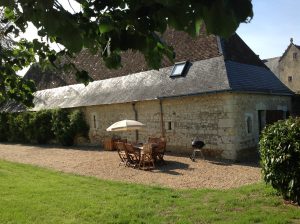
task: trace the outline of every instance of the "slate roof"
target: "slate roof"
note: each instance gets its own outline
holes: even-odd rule
[[[179,95],[185,95],[200,92],[206,92],[224,90],[230,88],[226,76],[224,61],[222,56],[214,58],[198,61],[193,63],[189,70],[188,74],[184,77],[170,78],[172,67],[163,68],[159,70],[152,70],[114,78],[96,81],[92,82],[86,86],[80,84],[39,91],[35,94],[35,106],[34,110],[38,110],[44,108],[50,108],[61,107],[66,108],[93,105],[120,103],[156,99],[160,97],[169,97]],[[207,76],[213,71],[215,75]]]
[[[265,66],[257,56],[242,40],[237,34],[235,34],[226,40],[214,35],[206,35],[205,30],[203,30],[199,36],[194,39],[184,32],[167,29],[167,30],[163,37],[166,42],[173,47],[176,54],[175,60],[173,61],[178,62],[188,60],[192,62],[217,57],[223,55],[227,61],[228,60],[265,67]],[[147,65],[142,54],[138,52],[128,51],[122,53],[122,61],[123,67],[117,70],[111,70],[106,68],[101,58],[97,55],[93,55],[86,50],[83,50],[74,60],[74,62],[78,67],[88,71],[91,76],[94,80],[100,80],[127,75],[150,70]],[[26,78],[35,80],[38,90],[52,88],[67,85],[76,84],[74,72],[48,71],[41,71],[37,66],[33,66],[26,74],[24,77]],[[162,68],[174,65],[168,59],[164,59],[161,66]]]
[[[259,57],[259,56],[255,54],[241,38],[236,34],[234,34],[234,35],[227,39],[221,39],[221,41],[223,53],[225,60],[229,60],[234,61],[241,63],[254,65],[267,68],[267,67],[262,61]]]
[[[288,89],[266,68],[253,65],[249,65],[231,61],[225,61],[223,56],[213,58],[199,61],[193,63],[185,77],[170,78],[171,67],[164,68],[159,70],[153,70],[137,73],[130,75],[103,80],[95,81],[86,86],[80,84],[39,91],[35,95],[35,110],[55,108],[67,108],[97,105],[122,103],[138,101],[152,100],[160,98],[166,98],[184,96],[197,95],[230,91],[231,92],[246,92],[285,95],[290,95],[293,93]]]
[[[213,35],[207,35],[204,31],[196,38],[191,37],[187,33],[173,30],[168,28],[163,37],[167,44],[171,45],[176,53],[175,61],[182,61],[186,60],[195,61],[207,59],[222,55],[221,54],[218,44],[217,37]],[[100,56],[91,54],[88,50],[82,50],[73,61],[78,67],[87,71],[94,80],[100,80],[127,75],[150,70],[150,69],[147,65],[143,55],[139,52],[135,52],[130,50],[121,54],[122,60],[122,68],[116,70],[106,68],[103,61]],[[52,88],[67,85],[75,84],[77,83],[75,79],[74,72],[70,71],[42,71],[36,66],[34,66],[25,74],[24,78],[32,79],[36,82],[38,90]],[[172,63],[167,58],[163,59],[161,67],[165,67],[172,66]]]
[[[158,70],[148,70],[144,65],[143,58],[139,53],[129,52],[124,52],[126,62],[124,67],[120,70],[109,70],[94,56],[82,52],[84,56],[80,56],[78,60],[79,65],[101,78],[100,80],[92,82],[88,85],[78,84],[43,90],[36,92],[34,101],[35,105],[34,110],[47,109],[60,107],[68,108],[106,104],[122,103],[155,99],[223,92],[244,92],[283,95],[292,95],[292,92],[279,81],[276,77],[264,64],[259,58],[236,34],[226,40],[213,35],[207,36],[202,35],[194,40],[184,33],[176,31],[168,31],[169,42],[174,41],[175,46],[179,46],[177,53],[178,61],[190,60],[192,65],[185,77],[169,78],[173,66],[166,61],[162,62],[164,67]],[[9,111],[19,108],[10,103],[10,107],[2,106],[2,110]],[[63,74],[61,77],[69,74]]]
[[[225,63],[227,71],[228,80],[230,84],[230,88],[234,91],[243,92],[247,92],[266,93],[288,95],[293,95],[293,92],[286,87],[270,70],[263,67],[256,66],[247,64],[244,64],[232,61],[226,61]]]

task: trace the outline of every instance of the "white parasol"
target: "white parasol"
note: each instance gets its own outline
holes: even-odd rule
[[[143,123],[133,120],[121,120],[123,121],[119,121],[113,124],[106,129],[106,131],[127,131],[138,130],[144,127],[145,125]]]

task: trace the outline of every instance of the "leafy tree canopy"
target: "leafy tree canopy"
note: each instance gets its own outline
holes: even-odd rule
[[[16,75],[17,71],[37,61],[41,64],[50,63],[57,67],[56,59],[60,56],[71,58],[85,47],[93,53],[100,53],[108,68],[117,68],[121,66],[121,60],[120,53],[129,49],[140,51],[144,56],[149,66],[153,68],[159,68],[161,59],[165,56],[172,60],[174,55],[172,47],[167,45],[161,38],[161,34],[169,27],[184,31],[193,36],[199,34],[201,27],[205,24],[207,32],[227,37],[235,31],[241,22],[246,22],[253,17],[251,0],[127,0],[74,0],[82,6],[80,11],[71,11],[62,6],[59,0],[1,0],[0,5],[3,15],[1,21],[1,32],[6,36],[18,37],[20,33],[25,31],[30,21],[38,30],[39,39],[35,39],[31,42],[22,39],[11,47],[6,47],[0,41],[0,102],[12,98],[29,106],[32,105],[32,93],[34,86],[30,82],[19,79]],[[88,73],[77,68],[71,63],[67,64],[77,71],[76,75],[78,80],[85,82],[89,81]],[[49,42],[57,43],[63,46],[63,50],[56,52],[49,49]],[[73,4],[68,0],[71,10]]]

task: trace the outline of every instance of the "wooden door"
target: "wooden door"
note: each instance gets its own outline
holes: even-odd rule
[[[284,111],[280,110],[267,110],[266,113],[266,124],[269,125],[267,124],[272,124],[279,120],[285,119],[284,118]]]

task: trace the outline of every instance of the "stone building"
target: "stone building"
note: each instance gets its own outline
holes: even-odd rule
[[[278,78],[289,88],[294,92],[297,94],[300,94],[300,46],[297,45],[293,43],[293,38],[291,38],[289,46],[287,48],[281,57],[277,57],[263,60],[265,63]]]
[[[138,57],[137,53],[127,53],[125,63],[121,70],[113,71],[107,71],[101,62],[97,63],[90,57],[82,57],[80,62],[90,71],[92,75],[99,74],[106,78],[92,82],[88,85],[78,84],[42,90],[35,93],[34,110],[54,108],[79,108],[83,111],[90,126],[89,136],[91,144],[103,144],[104,139],[115,134],[133,141],[137,138],[142,142],[147,140],[149,136],[164,136],[167,140],[167,150],[190,154],[192,139],[197,136],[205,142],[205,152],[208,154],[234,160],[238,160],[251,154],[256,153],[260,130],[267,124],[286,117],[291,105],[290,101],[292,92],[285,86],[278,79],[236,34],[226,40],[213,35],[207,36],[202,35],[194,40],[182,32],[168,31],[166,40],[173,45],[177,53],[176,62],[183,62],[173,65],[164,60],[161,70],[148,70],[142,57]],[[138,136],[133,132],[116,133],[106,132],[106,128],[115,122],[124,119],[132,119],[139,120],[147,126],[138,132]]]

